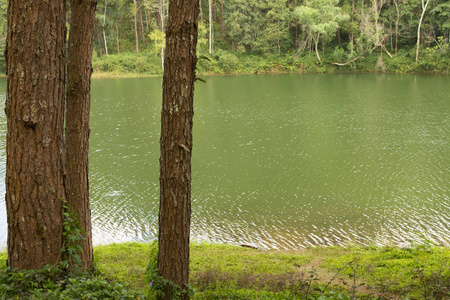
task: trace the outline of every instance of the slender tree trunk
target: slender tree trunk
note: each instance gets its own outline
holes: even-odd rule
[[[144,7],[144,13],[146,21],[147,32],[151,32],[150,27],[150,14],[149,9],[145,9]]]
[[[102,29],[104,42],[105,50],[105,54],[108,55],[107,41],[106,36],[105,29],[106,23],[106,19],[107,5],[110,3],[108,2],[105,3],[103,20]]]
[[[325,41],[326,40],[322,39],[322,55],[325,55],[325,52],[324,54],[326,46]]]
[[[101,35],[100,31],[97,26],[94,25],[94,29],[97,33],[97,38],[99,46],[99,56],[101,59],[103,55],[102,48]]]
[[[161,149],[160,164],[160,190],[158,270],[160,276],[177,285],[183,289],[187,288],[189,273],[189,246],[191,203],[191,164],[192,142],[193,108],[193,102],[196,61],[196,52],[199,6],[198,0],[169,1],[169,22],[167,30],[165,68],[163,80],[163,101],[161,119],[161,136],[160,145]],[[165,285],[165,299],[172,299],[173,292],[170,285]],[[189,299],[188,294],[184,293],[181,299]]]
[[[137,4],[136,0],[133,0],[134,4],[134,21],[135,37],[135,41],[136,53],[139,53],[139,40],[138,35],[137,18]]]
[[[223,41],[225,38],[225,31],[224,24],[223,20],[224,22],[223,5],[223,0],[220,0],[221,6],[221,33]]]
[[[394,3],[396,10],[395,30],[395,53],[396,57],[398,53],[398,26],[400,18],[400,16],[399,5],[397,1],[394,1]]]
[[[428,36],[431,37],[433,36],[433,30],[434,32],[433,23],[433,18],[431,15],[431,18],[429,28],[429,32]],[[431,47],[432,39],[430,38],[428,38],[428,47]]]
[[[118,22],[116,18],[116,36],[117,50],[117,54],[120,54],[120,44],[119,35]]]
[[[212,0],[210,0],[208,1],[209,15],[209,54],[212,54],[213,42],[212,19]]]
[[[338,41],[339,46],[341,43],[341,32],[340,27],[338,27],[337,31]]]
[[[200,20],[202,24],[203,22],[203,15],[202,4],[202,0],[199,0],[200,14]]]
[[[127,37],[125,36],[124,23],[123,17],[123,13],[121,10],[121,14],[120,18],[121,24],[122,38],[123,38]]]
[[[142,14],[141,4],[140,0],[137,0],[138,7],[138,11],[140,20],[141,32],[143,45],[145,48],[145,31],[143,19]]]
[[[155,38],[155,57],[157,57],[158,53],[158,40],[159,39]]]
[[[107,44],[106,35],[104,27],[102,28],[103,34],[104,43],[105,49],[105,55],[108,55],[108,51]]]
[[[280,56],[281,52],[281,49],[280,38],[279,34],[277,34],[277,47],[278,53]],[[280,29],[280,22],[278,18],[277,22],[278,32],[282,31]]]
[[[421,24],[422,24],[425,13],[430,0],[426,0],[426,2],[424,2],[424,0],[421,1],[422,7],[422,11],[418,26],[417,34],[416,53],[416,58],[415,62],[418,63],[419,53],[420,45],[420,41],[421,35],[420,37],[421,29]]]
[[[164,71],[165,65],[164,61],[165,51],[164,42],[165,26],[165,9],[166,3],[165,5],[165,0],[162,0],[161,5],[160,14],[161,22],[161,26],[162,30],[161,30],[163,38],[162,40],[161,51],[162,70]]]
[[[391,51],[395,50],[394,49],[393,42],[393,36],[392,32],[393,32],[392,28],[392,24],[390,21],[389,25],[390,23],[390,37]]]
[[[395,26],[395,54],[397,57],[398,51],[398,21],[397,19]]]
[[[161,21],[159,15],[161,14],[156,12],[158,10],[160,10],[155,8],[156,9],[152,11],[153,14],[157,25],[159,30],[161,31],[162,29],[160,28],[161,24]]]
[[[72,208],[83,230],[85,239],[82,243],[83,252],[79,253],[82,264],[86,269],[90,269],[93,261],[91,214],[89,200],[88,161],[89,140],[90,84],[92,69],[92,55],[93,47],[96,0],[88,0],[84,1],[70,0],[72,14],[69,41],[67,71],[67,93],[66,100],[67,106],[65,128],[65,153],[67,174],[65,178],[66,196],[67,201]]]
[[[62,200],[65,196],[63,182],[63,143],[65,60],[66,8],[64,0],[46,1],[8,1],[8,23],[6,52],[7,74],[7,93],[5,110],[7,118],[6,152],[7,156],[6,171],[6,203],[8,230],[8,266],[12,268],[25,269],[36,269],[48,264],[55,264],[61,260],[61,250],[63,246],[62,225]]]
[[[321,63],[321,60],[318,49],[318,45],[320,37],[320,34],[317,35],[317,39],[314,37],[313,37],[315,45],[315,52],[318,59],[319,63]]]
[[[354,54],[353,53],[354,45],[354,38],[353,33],[350,33],[350,55]]]

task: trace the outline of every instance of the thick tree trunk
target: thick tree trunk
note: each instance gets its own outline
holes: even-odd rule
[[[180,0],[169,2],[169,19],[166,34],[166,51],[165,68],[163,80],[163,101],[161,119],[161,136],[160,145],[161,149],[160,164],[160,192],[159,233],[158,238],[159,242],[158,265],[159,275],[177,285],[182,289],[186,289],[189,276],[189,246],[191,203],[191,164],[194,84],[195,80],[196,52],[199,6],[198,0]],[[165,299],[172,299],[172,287],[166,284],[165,291]],[[182,299],[188,299],[188,295],[184,292]]]
[[[62,230],[62,205],[61,201],[64,197],[63,176],[63,137],[65,77],[65,0],[60,0],[46,1],[8,1],[8,26],[6,51],[7,73],[7,98],[6,102],[7,130],[6,204],[8,227],[8,266],[12,268],[25,269],[40,268],[47,264],[54,264],[61,260],[61,249],[63,245]]]
[[[67,104],[65,133],[66,183],[66,200],[72,208],[82,228],[86,233],[82,242],[83,252],[79,254],[83,265],[88,270],[92,265],[93,257],[91,215],[89,200],[88,167],[88,156],[89,142],[90,82],[92,70],[92,55],[93,47],[96,0],[89,0],[85,1],[71,0],[72,17],[69,41],[67,70],[68,74],[67,93]]]

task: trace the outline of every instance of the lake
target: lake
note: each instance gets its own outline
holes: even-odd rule
[[[450,239],[450,76],[374,74],[334,74],[330,75],[274,75],[205,77],[207,83],[196,83],[192,188],[192,239],[219,243],[244,244],[262,248],[293,249],[319,245],[344,245],[350,243],[373,244],[397,244],[427,241],[447,245]],[[156,237],[159,196],[159,150],[161,87],[161,78],[139,79],[99,79],[92,82],[91,144],[90,151],[90,183],[94,244],[130,241],[149,241]],[[4,196],[6,116],[0,115],[0,195]],[[6,245],[6,218],[4,201],[0,205],[0,244]],[[0,79],[0,98],[5,101],[6,79]]]

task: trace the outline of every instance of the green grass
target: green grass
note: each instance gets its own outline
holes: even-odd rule
[[[448,299],[450,295],[450,249],[445,247],[436,247],[425,244],[403,249],[395,247],[362,247],[358,246],[340,247],[323,247],[284,251],[265,251],[227,245],[193,243],[191,247],[190,282],[196,292],[193,299],[353,299],[388,299],[392,298],[407,299]],[[94,248],[95,263],[100,277],[113,285],[117,283],[124,284],[128,289],[138,291],[134,295],[147,294],[149,285],[146,279],[146,270],[154,244],[131,243],[98,246]],[[6,266],[6,253],[0,253],[0,266]]]
[[[150,252],[151,249],[149,244],[139,243],[125,243],[121,244],[114,244],[95,247],[94,252],[95,265],[100,272],[107,275],[108,278],[118,282],[125,282],[129,284],[132,289],[141,290],[145,293],[147,292],[147,284],[145,281],[145,272],[149,262]]]

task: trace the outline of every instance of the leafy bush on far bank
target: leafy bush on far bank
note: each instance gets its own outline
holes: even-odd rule
[[[94,72],[118,74],[126,74],[131,73],[135,74],[156,75],[163,75],[160,57],[153,54],[145,53],[140,54],[132,53],[125,53],[123,54],[115,54],[105,55],[101,58],[94,56],[93,59],[93,68]]]
[[[450,51],[434,47],[422,49],[418,64],[415,63],[415,49],[402,49],[391,58],[387,53],[376,50],[365,54],[354,61],[339,67],[334,62],[344,63],[358,57],[356,51],[351,55],[340,46],[321,53],[321,63],[314,52],[305,52],[301,54],[288,52],[277,55],[258,55],[250,53],[240,53],[219,49],[211,55],[205,54],[206,59],[199,58],[197,66],[197,74],[253,74],[276,73],[324,73],[347,72],[378,72],[401,73],[433,73],[448,74],[450,70]],[[111,74],[121,76],[133,75],[158,76],[163,74],[161,63],[161,58],[153,53],[145,52],[140,54],[132,53],[126,53],[105,55],[101,58],[94,54],[93,67],[95,73]]]

